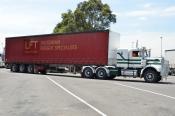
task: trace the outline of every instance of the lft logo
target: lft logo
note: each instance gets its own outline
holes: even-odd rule
[[[34,40],[25,40],[24,43],[24,49],[25,53],[29,53],[33,54],[38,53],[38,49],[39,45],[38,46],[38,41]]]

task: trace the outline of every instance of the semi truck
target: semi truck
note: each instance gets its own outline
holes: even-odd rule
[[[170,70],[169,73],[171,75],[175,75],[175,49],[168,49],[170,50],[165,50],[165,59],[169,62],[169,66]]]
[[[127,49],[119,49],[120,38],[120,34],[118,33],[107,30],[104,31],[83,32],[75,33],[49,34],[45,35],[38,35],[15,37],[10,37],[6,38],[6,55],[5,60],[7,65],[8,63],[12,72],[31,73],[37,73],[46,74],[51,65],[76,66],[75,71],[79,71],[81,73],[81,77],[95,79],[112,79],[118,76],[133,77],[137,77],[144,78],[145,81],[151,83],[159,82],[163,77],[167,77],[168,70],[168,66],[164,58],[150,58],[150,51],[145,48],[138,48],[129,50]]]

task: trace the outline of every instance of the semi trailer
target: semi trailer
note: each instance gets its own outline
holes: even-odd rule
[[[52,34],[42,35],[37,35],[16,37],[12,37],[6,38],[6,55],[5,60],[7,65],[8,63],[12,72],[31,73],[37,73],[46,74],[51,65],[76,66],[75,71],[79,71],[82,77],[87,78],[108,79],[112,79],[118,76],[137,77],[144,78],[146,82],[159,82],[163,77],[167,77],[168,71],[168,66],[166,61],[162,58],[150,58],[150,51],[145,48],[138,48],[130,50],[124,49],[119,49],[120,37],[119,33],[109,31],[108,29],[104,31],[85,32],[73,33]]]

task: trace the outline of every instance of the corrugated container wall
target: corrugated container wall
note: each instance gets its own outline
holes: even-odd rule
[[[6,38],[6,62],[9,63],[13,63],[44,64],[70,64],[91,65],[105,65],[109,63],[108,57],[114,60],[112,51],[111,53],[110,51],[115,49],[119,44],[119,38],[117,33],[117,36],[111,35],[110,36],[109,31],[100,31],[98,32],[90,32],[78,33],[56,34],[42,35],[30,36],[14,37]],[[112,41],[109,41],[110,37]]]

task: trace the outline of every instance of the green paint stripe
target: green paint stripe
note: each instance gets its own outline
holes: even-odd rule
[[[142,64],[140,63],[136,62],[138,63],[131,62],[127,63],[129,62],[117,62],[117,64]]]
[[[141,63],[141,61],[118,61],[116,62],[120,62],[131,63]]]
[[[162,64],[160,63],[146,63],[149,64],[160,65]]]
[[[142,64],[140,63],[131,63],[131,62],[128,64]]]
[[[148,62],[151,61],[156,62],[154,61],[159,62],[161,61],[158,59],[154,59],[156,60],[147,60]]]
[[[132,61],[117,61],[118,63],[122,62],[120,63],[140,63],[142,62]]]
[[[157,62],[153,61],[155,62],[151,61],[146,62],[149,63],[159,63],[161,62]]]
[[[117,61],[118,64],[141,64],[141,62],[119,62]],[[157,65],[161,65],[161,63],[147,63],[147,65],[152,64]]]
[[[116,60],[123,61],[141,61],[141,59],[118,59]],[[157,59],[156,59],[154,60],[147,60],[148,62],[151,61],[156,62],[154,61],[159,62],[161,61]]]
[[[141,59],[116,59],[119,61],[141,61]]]
[[[129,62],[131,63],[121,62],[117,62],[117,64],[142,64],[140,63],[133,63]],[[161,65],[161,63],[148,63],[150,64],[146,64],[149,65]]]

